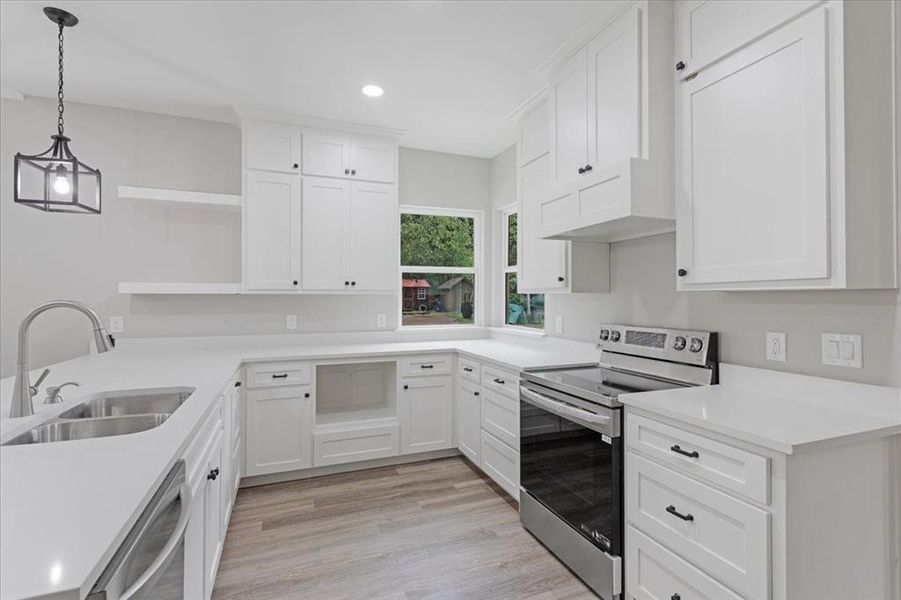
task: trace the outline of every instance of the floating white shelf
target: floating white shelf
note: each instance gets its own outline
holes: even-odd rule
[[[239,294],[243,291],[241,283],[184,283],[132,282],[120,282],[118,289],[120,294],[166,294],[173,295],[178,294],[182,295],[187,294],[220,295]]]
[[[132,186],[119,186],[118,193],[120,199],[129,199],[178,204],[188,206],[203,206],[216,208],[239,209],[243,203],[241,195],[206,192],[200,192]]]

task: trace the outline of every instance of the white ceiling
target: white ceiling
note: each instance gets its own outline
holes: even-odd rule
[[[401,145],[492,158],[514,141],[513,123],[506,117],[514,106],[542,83],[534,68],[598,13],[612,12],[620,2],[557,1],[283,2],[77,2],[65,1],[54,4],[75,13],[82,22],[66,34],[66,99],[89,103],[222,120],[234,120],[233,106],[246,106],[406,130]],[[0,85],[29,96],[56,96],[56,29],[42,13],[43,2],[0,2]],[[385,95],[377,100],[364,97],[359,88],[370,81],[384,87]]]

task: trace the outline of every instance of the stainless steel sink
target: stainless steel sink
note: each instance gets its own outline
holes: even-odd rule
[[[151,392],[146,391],[110,394],[97,397],[67,410],[59,415],[59,419],[80,419],[134,415],[159,414],[170,414],[176,411],[193,392],[194,388],[172,388]]]
[[[74,420],[60,420],[36,427],[8,441],[4,445],[14,445],[55,442],[122,435],[144,431],[157,427],[167,420],[170,415],[166,413],[160,413],[100,418],[89,418]]]

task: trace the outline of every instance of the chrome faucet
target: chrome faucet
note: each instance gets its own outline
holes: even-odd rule
[[[9,417],[13,418],[33,415],[33,408],[32,397],[38,392],[36,388],[50,370],[45,370],[41,377],[34,386],[30,383],[28,361],[28,335],[31,324],[38,315],[51,309],[65,307],[74,309],[84,314],[92,322],[94,338],[98,353],[103,353],[112,350],[115,344],[114,338],[107,333],[95,311],[82,303],[68,300],[54,300],[41,305],[34,309],[24,318],[19,327],[18,334],[18,357],[16,375],[12,400]]]

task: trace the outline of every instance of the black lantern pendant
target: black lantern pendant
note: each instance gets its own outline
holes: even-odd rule
[[[43,13],[59,27],[58,68],[58,133],[50,137],[53,141],[50,148],[41,154],[32,156],[17,153],[15,158],[14,175],[15,188],[14,201],[48,212],[101,214],[101,172],[80,161],[69,149],[70,138],[64,135],[63,72],[63,29],[77,24],[79,20],[75,16],[61,9],[46,7]]]

